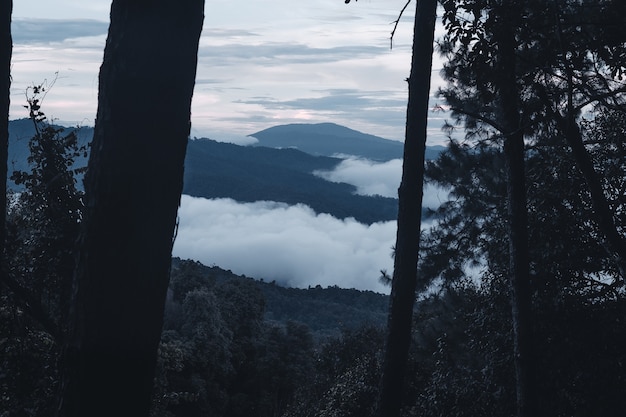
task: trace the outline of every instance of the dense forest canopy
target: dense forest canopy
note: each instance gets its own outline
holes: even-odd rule
[[[528,243],[528,276],[532,361],[539,416],[621,416],[626,406],[625,246],[626,224],[626,6],[619,0],[557,0],[553,1],[443,0],[444,35],[436,44],[446,63],[442,72],[446,83],[438,93],[452,112],[451,131],[463,128],[464,139],[451,139],[445,151],[425,166],[425,180],[450,190],[450,199],[432,212],[437,221],[420,235],[419,277],[401,410],[402,416],[512,416],[517,414],[518,384],[514,347],[516,337],[511,302],[508,166],[505,144],[510,134],[522,135]],[[378,294],[332,288],[287,289],[177,258],[172,264],[151,405],[152,416],[281,416],[286,417],[375,416],[383,361],[387,298]],[[47,124],[42,114],[32,114],[37,131],[29,146],[31,170],[12,173],[12,179],[24,187],[22,194],[12,196],[7,215],[7,236],[0,299],[0,416],[49,416],[55,414],[60,386],[60,358],[66,334],[75,243],[84,214],[83,197],[72,171],[83,154],[73,130],[68,133]],[[512,79],[517,123],[511,131],[511,117],[504,116],[503,82]],[[504,22],[515,48],[503,51],[502,29]]]

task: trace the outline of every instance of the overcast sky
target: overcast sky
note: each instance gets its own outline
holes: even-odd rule
[[[267,0],[242,3],[223,0],[209,0],[206,5],[204,27],[200,45],[198,71],[192,110],[192,136],[231,137],[244,136],[275,125],[296,122],[334,122],[367,133],[398,140],[403,140],[406,108],[406,78],[409,74],[414,4],[408,7],[395,35],[394,48],[390,49],[390,31],[406,0],[363,0],[346,4],[341,0],[322,0],[300,3],[284,0]],[[13,76],[11,118],[25,117],[24,92],[28,85],[52,80],[58,72],[56,84],[44,103],[47,114],[65,122],[93,125],[97,103],[97,79],[107,32],[110,0],[33,0],[14,3],[13,24],[14,47],[12,72]],[[444,141],[440,130],[442,114],[431,113],[432,143]],[[433,90],[439,85],[440,59],[435,59]]]
[[[271,126],[290,123],[334,122],[363,132],[397,140],[403,140],[406,111],[406,79],[409,75],[414,3],[409,6],[395,34],[393,49],[390,49],[390,31],[406,0],[360,0],[346,5],[343,0],[320,0],[300,3],[284,0],[268,0],[243,3],[223,0],[209,0],[206,5],[204,27],[200,43],[198,70],[192,108],[192,136],[235,141]],[[377,282],[381,269],[392,270],[391,249],[395,241],[396,222],[377,223],[370,226],[315,213],[306,206],[287,206],[271,202],[243,204],[230,200],[207,200],[183,196],[180,212],[180,226],[174,250],[175,255],[230,269],[237,273],[300,287],[321,284],[389,292]],[[43,110],[49,117],[65,123],[93,125],[97,106],[98,76],[107,32],[110,0],[32,0],[14,2],[11,119],[26,117],[24,93],[28,86],[57,80],[43,104]],[[359,193],[395,196],[400,178],[401,160],[379,164],[360,160],[346,160],[334,172],[318,174],[332,181],[342,181],[356,185]],[[444,115],[431,112],[429,126],[429,145],[441,144],[446,141],[440,129]],[[428,190],[424,199],[432,205],[446,197],[439,190]],[[442,84],[438,74],[442,61],[435,56],[432,91]]]

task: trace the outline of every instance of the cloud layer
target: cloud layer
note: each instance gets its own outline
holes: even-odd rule
[[[183,195],[179,212],[180,222],[174,250],[174,256],[194,259],[208,265],[214,264],[237,273],[278,282],[285,285],[297,287],[338,285],[347,288],[367,289],[382,292],[389,292],[388,288],[378,282],[381,269],[392,270],[391,250],[395,240],[396,222],[377,223],[367,226],[350,219],[339,220],[329,215],[315,213],[304,205],[289,206],[272,202],[238,203],[229,199],[208,200]]]
[[[363,195],[380,195],[386,197],[397,198],[397,191],[400,184],[402,171],[402,159],[396,159],[381,163],[364,159],[352,158],[344,159],[333,171],[319,171],[315,173],[328,181],[337,182],[343,182],[351,184],[357,187],[357,193]],[[447,199],[448,193],[442,189],[433,185],[427,184],[425,187],[423,197],[423,206],[431,208],[437,208],[441,203]]]
[[[380,222],[367,226],[352,219],[340,220],[326,214],[317,214],[305,205],[290,206],[274,202],[239,203],[230,199],[207,199],[183,196],[179,210],[180,224],[174,251],[175,256],[197,260],[208,265],[214,264],[237,273],[297,287],[337,285],[341,287],[389,293],[389,288],[379,283],[380,270],[393,271],[393,263],[391,255],[397,229],[396,222]],[[395,197],[401,174],[401,159],[378,163],[360,159],[346,159],[334,171],[321,174],[330,180],[349,183],[356,186],[359,193],[369,195],[374,194]],[[447,197],[447,193],[439,188],[426,186],[423,201],[425,206],[435,208]]]

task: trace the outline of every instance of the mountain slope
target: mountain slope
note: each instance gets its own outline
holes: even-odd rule
[[[386,324],[388,305],[388,296],[370,291],[364,291],[353,289],[345,289],[334,286],[325,288],[318,286],[305,289],[285,287],[280,285],[273,281],[269,282],[235,274],[231,271],[214,266],[206,266],[195,262],[195,271],[197,275],[185,277],[185,285],[193,286],[204,281],[224,282],[240,280],[250,282],[261,290],[265,302],[264,315],[266,321],[273,323],[284,325],[289,321],[295,321],[308,325],[316,340],[321,340],[330,336],[339,336],[342,329],[354,329],[368,325],[382,327]],[[174,257],[172,261],[172,270],[175,275],[180,272],[180,265],[189,261]]]
[[[295,148],[314,155],[332,156],[337,155],[350,155],[377,161],[386,161],[403,157],[403,143],[363,133],[332,123],[321,123],[319,124],[291,124],[272,127],[250,135],[259,141],[252,146],[263,146],[277,148]],[[433,159],[444,148],[440,146],[427,147],[426,159]]]
[[[355,187],[348,184],[330,182],[312,174],[316,170],[330,170],[340,163],[340,159],[321,156],[313,156],[295,149],[277,149],[261,147],[248,147],[214,141],[207,139],[196,139],[189,142],[185,166],[184,193],[193,196],[209,198],[230,198],[244,202],[264,200],[283,202],[291,205],[301,203],[308,205],[318,213],[327,213],[339,218],[353,217],[358,221],[369,224],[378,221],[395,219],[397,214],[397,200],[389,198],[355,195]]]
[[[263,200],[281,202],[291,205],[301,203],[309,206],[317,213],[327,213],[341,219],[353,217],[360,222],[368,224],[380,221],[395,220],[397,213],[397,199],[377,196],[364,196],[355,194],[356,187],[345,183],[333,183],[313,174],[314,171],[331,171],[343,160],[330,156],[342,153],[377,160],[385,160],[401,157],[403,144],[366,134],[330,123],[315,125],[289,125],[277,126],[255,134],[264,146],[241,146],[204,139],[190,140],[186,157],[184,193],[192,196],[208,198],[230,198],[242,202],[251,202]],[[33,123],[28,119],[10,121],[9,177],[14,170],[29,171],[27,160],[29,153],[28,143],[34,132]],[[88,143],[93,135],[93,128],[85,127],[77,130],[80,144]],[[87,158],[78,158],[75,167],[87,165]],[[8,187],[15,190],[21,189],[9,180]],[[438,153],[439,149],[431,149],[431,157]],[[66,128],[66,134],[74,128]],[[77,184],[82,189],[82,180]]]
[[[189,140],[185,164],[184,193],[192,196],[208,198],[230,198],[242,202],[251,202],[263,200],[282,202],[291,205],[300,203],[308,205],[317,213],[327,213],[341,219],[352,217],[363,223],[370,223],[396,219],[397,205],[396,199],[356,195],[354,186],[343,183],[332,183],[312,174],[318,170],[325,171],[332,170],[342,159],[311,155],[295,149],[276,149],[264,147],[246,147],[204,139]],[[10,121],[9,177],[14,170],[29,171],[27,159],[29,155],[28,143],[34,132],[33,122],[28,119]],[[80,143],[88,143],[93,135],[93,128],[85,127],[77,131]],[[74,166],[86,166],[86,158],[79,158]],[[22,189],[9,181],[9,189],[18,190]],[[69,133],[74,128],[67,128],[64,133]],[[77,185],[82,188],[82,180]]]

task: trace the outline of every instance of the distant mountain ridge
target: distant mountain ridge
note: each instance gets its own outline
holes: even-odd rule
[[[332,156],[341,155],[350,155],[380,162],[403,158],[403,143],[360,132],[349,128],[332,123],[319,123],[317,124],[291,124],[275,126],[255,133],[248,136],[258,139],[258,143],[251,145],[278,148],[296,148],[304,152],[314,155]],[[426,147],[426,159],[434,159],[445,148],[441,146]]]
[[[310,207],[317,213],[327,213],[339,219],[351,217],[362,223],[369,224],[381,221],[395,220],[397,216],[397,199],[385,197],[357,195],[355,186],[344,183],[334,183],[317,176],[314,171],[332,171],[342,160],[331,155],[348,154],[379,161],[402,157],[403,144],[363,133],[331,123],[307,125],[303,124],[278,126],[253,134],[260,142],[255,146],[242,146],[205,139],[189,140],[185,164],[184,193],[195,197],[212,198],[231,198],[239,202],[276,201],[292,205],[301,203]],[[29,139],[35,134],[31,119],[20,119],[9,122],[9,176],[16,170],[28,171]],[[89,143],[93,135],[93,127],[82,127],[76,130],[81,144]],[[79,158],[74,166],[86,166],[87,158]],[[436,149],[430,151],[429,157],[435,157],[440,150]],[[11,189],[21,189],[10,181],[7,185]],[[77,128],[66,128],[66,133]],[[82,188],[82,180],[78,185]]]

